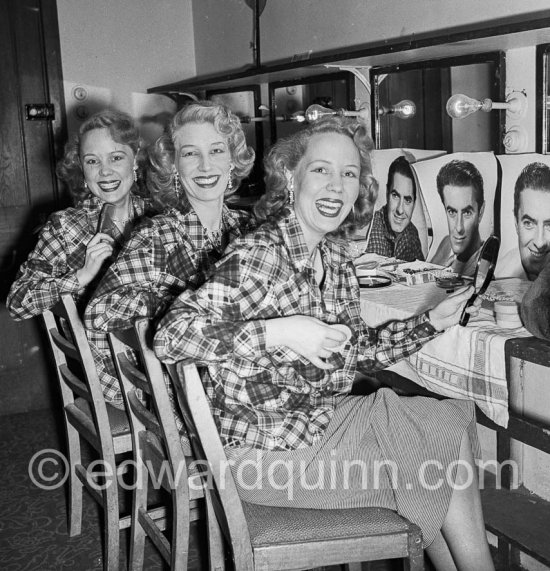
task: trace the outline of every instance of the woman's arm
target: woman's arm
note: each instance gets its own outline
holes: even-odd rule
[[[287,284],[292,271],[283,253],[274,245],[264,246],[235,250],[219,263],[213,276],[196,291],[186,291],[179,296],[161,322],[155,338],[155,350],[162,361],[173,362],[188,358],[201,363],[221,362],[233,356],[253,361],[278,346],[285,346],[306,358],[316,366],[323,369],[332,369],[331,365],[324,362],[345,338],[344,334],[319,320],[305,315],[284,315],[293,310],[281,289]]]
[[[419,350],[423,345],[434,338],[446,329],[458,323],[466,302],[474,292],[473,287],[469,286],[461,289],[449,295],[446,299],[429,311],[402,321],[392,321],[376,329],[366,327],[359,340],[360,344],[360,353],[367,362],[362,366],[375,370],[387,367]],[[468,309],[468,313],[475,315],[479,311],[480,299],[474,305]]]
[[[20,268],[16,278],[11,287],[6,304],[11,316],[16,319],[24,319],[40,314],[57,303],[62,293],[69,293],[76,294],[83,289],[77,278],[78,267],[71,267],[67,261],[68,245],[66,241],[67,233],[60,214],[53,214],[40,233],[37,245],[26,261]],[[81,261],[85,258],[85,245],[83,242]]]
[[[144,220],[133,232],[129,240],[124,246],[114,262],[107,271],[91,299],[85,313],[84,321],[88,329],[107,331],[128,328],[139,317],[156,317],[187,285],[185,276],[193,271],[192,262],[186,248],[187,243],[183,236],[175,235],[173,231],[160,233],[158,224],[151,220]],[[168,256],[176,247],[180,249],[180,261],[177,278],[168,269]]]

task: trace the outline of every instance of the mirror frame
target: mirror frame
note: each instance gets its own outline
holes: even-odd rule
[[[245,180],[255,187],[256,192],[246,194],[257,197],[264,193],[263,180],[263,166],[264,144],[263,121],[258,121],[254,123],[255,127],[254,131],[255,141],[253,147],[255,151],[255,160],[253,169],[249,176]],[[261,87],[257,84],[241,86],[238,88],[223,88],[205,91],[205,99],[209,100],[213,97],[219,95],[239,93],[252,93],[253,105],[253,109],[250,117],[264,117],[258,107],[261,105]]]
[[[397,72],[435,68],[443,68],[485,63],[494,64],[491,92],[486,95],[494,101],[505,101],[505,73],[505,53],[501,51],[490,52],[415,62],[385,66],[376,66],[370,69],[371,99],[371,108],[372,134],[376,149],[380,149],[380,123],[378,111],[380,107],[380,83],[378,77]],[[491,150],[498,154],[504,153],[503,139],[505,131],[505,113],[492,112],[491,117],[491,132],[495,133]],[[450,152],[455,152],[451,148]],[[449,121],[453,120],[449,117]]]
[[[275,90],[291,86],[312,84],[322,82],[337,80],[346,80],[346,109],[356,109],[353,107],[355,96],[355,79],[353,73],[346,71],[322,74],[305,78],[297,78],[290,80],[271,82],[268,84],[270,108],[271,144],[275,143],[277,139],[275,96]]]
[[[536,152],[543,154],[550,154],[550,116],[549,118],[550,107],[548,104],[550,101],[550,75],[549,71],[550,59],[550,44],[541,44],[536,46]]]

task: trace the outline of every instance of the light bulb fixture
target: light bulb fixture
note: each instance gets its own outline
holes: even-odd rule
[[[507,97],[505,102],[494,102],[488,98],[481,100],[477,100],[463,94],[456,94],[450,97],[446,105],[447,112],[450,117],[456,119],[462,119],[479,110],[486,112],[496,109],[505,109],[510,116],[515,117],[520,117],[524,115],[526,107],[526,96],[524,92],[518,91],[513,91]]]
[[[313,104],[307,108],[304,114],[305,121],[313,122],[327,116],[335,116],[356,117],[360,119],[368,117],[369,109],[365,108],[353,111],[342,109],[338,109],[338,110],[327,108],[317,104]]]
[[[293,121],[298,122],[302,122],[306,121],[304,111],[300,110],[290,114],[279,115],[275,117],[275,121],[288,122]],[[240,117],[241,123],[246,123],[266,121],[270,119],[270,115],[263,115],[265,116],[258,117],[242,116]],[[258,110],[270,112],[270,108],[263,104],[258,107]]]
[[[389,107],[383,106],[379,108],[378,113],[380,115],[392,115],[399,118],[404,120],[412,118],[416,115],[416,106],[414,102],[410,100],[402,100],[396,104]]]

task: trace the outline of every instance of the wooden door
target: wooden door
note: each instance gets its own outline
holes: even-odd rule
[[[0,124],[0,395],[0,415],[49,407],[54,392],[49,377],[49,358],[38,319],[15,322],[9,316],[5,307],[6,294],[19,266],[36,243],[37,232],[49,213],[58,208],[62,202],[55,177],[55,160],[61,151],[55,144],[64,140],[64,110],[56,1],[52,0],[0,0]],[[26,104],[53,104],[55,120],[29,120],[26,116]]]

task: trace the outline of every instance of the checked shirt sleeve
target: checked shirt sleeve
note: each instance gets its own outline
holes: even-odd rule
[[[16,278],[11,287],[6,304],[11,316],[18,320],[33,317],[54,306],[59,300],[62,293],[78,293],[81,289],[76,274],[76,270],[71,268],[67,262],[67,246],[65,242],[65,235],[59,217],[52,216],[41,231],[37,245],[26,261],[21,267]]]
[[[220,262],[213,276],[196,291],[186,291],[181,294],[161,321],[155,337],[154,347],[159,359],[171,363],[190,358],[200,364],[208,364],[225,361],[229,357],[251,360],[266,350],[265,318],[273,317],[274,302],[269,292],[270,284],[274,281],[280,265],[269,248],[238,249]]]
[[[185,287],[186,282],[169,274],[166,270],[168,256],[164,242],[159,233],[155,224],[149,220],[138,226],[106,273],[91,299],[85,312],[84,322],[87,328],[102,331],[111,331],[130,327],[137,318],[144,317],[153,318]]]
[[[388,367],[417,351],[426,343],[440,334],[430,323],[426,313],[401,321],[393,321],[375,329],[366,327],[359,339],[359,361],[362,368],[373,371]]]

